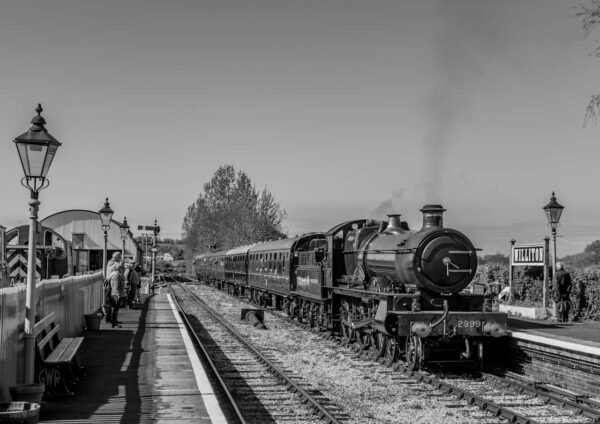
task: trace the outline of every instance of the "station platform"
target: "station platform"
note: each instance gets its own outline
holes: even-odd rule
[[[213,390],[213,386],[194,350],[192,343],[169,295],[165,294],[142,295],[142,302],[131,309],[119,309],[119,319],[122,323],[122,328],[114,328],[103,320],[99,331],[84,331],[84,341],[79,353],[79,358],[85,368],[86,375],[72,388],[75,394],[71,396],[56,395],[42,401],[40,412],[40,422],[49,423],[111,422],[118,423],[229,423],[221,408],[221,399]]]
[[[507,361],[505,368],[516,373],[530,378],[535,381],[551,384],[585,396],[600,397],[600,325],[593,323],[564,323],[524,318],[509,317],[508,324],[508,336],[504,346],[498,346],[498,351],[503,352]]]
[[[508,321],[509,335],[510,337],[554,345],[600,357],[600,325],[593,323],[588,324],[571,322],[566,323],[522,318],[509,317]]]

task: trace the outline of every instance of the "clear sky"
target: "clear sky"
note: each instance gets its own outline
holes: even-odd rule
[[[13,139],[28,129],[38,101],[42,103],[48,131],[62,143],[49,173],[50,187],[41,193],[40,217],[67,209],[99,210],[108,195],[118,221],[126,215],[131,226],[151,225],[156,216],[165,237],[179,237],[184,212],[220,165],[231,164],[247,173],[259,189],[267,186],[289,214],[284,224],[291,234],[325,230],[346,219],[398,212],[417,228],[424,203],[442,203],[448,210],[444,224],[466,232],[485,253],[506,252],[511,237],[522,243],[539,241],[549,233],[542,209],[554,189],[564,207],[557,254],[580,252],[587,243],[600,238],[600,126],[583,127],[584,110],[590,95],[600,91],[600,59],[589,56],[600,33],[585,38],[574,8],[581,0],[434,1],[430,0],[155,0],[53,1],[3,0],[0,6],[0,141],[0,224],[10,228],[26,222],[28,194],[19,184],[22,174]]]

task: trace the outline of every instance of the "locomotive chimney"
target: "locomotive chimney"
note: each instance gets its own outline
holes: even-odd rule
[[[387,229],[402,229],[400,217],[401,217],[401,214],[388,214],[388,222]]]
[[[440,205],[426,205],[420,210],[423,214],[423,225],[422,230],[439,227],[443,227],[443,213],[447,210]]]

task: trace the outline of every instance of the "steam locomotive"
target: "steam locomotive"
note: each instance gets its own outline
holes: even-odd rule
[[[324,233],[311,233],[296,237],[199,255],[194,258],[194,270],[199,280],[213,283],[233,294],[247,296],[256,304],[281,310],[316,329],[340,336],[360,349],[371,349],[390,364],[400,359],[412,370],[436,364],[459,363],[477,367],[483,365],[483,339],[490,337],[498,338],[506,334],[507,317],[504,313],[492,312],[491,299],[465,290],[474,276],[477,266],[476,250],[470,240],[460,232],[443,226],[443,214],[446,210],[440,205],[427,205],[422,208],[423,224],[419,231],[411,231],[400,215],[388,215],[388,222],[363,219],[342,223]]]

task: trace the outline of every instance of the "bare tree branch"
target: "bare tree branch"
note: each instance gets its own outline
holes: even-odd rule
[[[575,15],[582,19],[582,27],[586,36],[589,36],[592,31],[600,27],[600,0],[591,0],[591,7],[581,4],[575,6],[576,11]],[[600,115],[600,93],[596,95],[592,95],[590,101],[587,106],[584,121],[584,128],[591,121],[597,122]],[[589,54],[592,56],[600,57],[600,45]]]
[[[575,16],[582,18],[582,26],[587,37],[600,23],[600,0],[591,0],[591,3],[595,6],[591,8],[585,5],[581,4],[575,6],[576,11]]]
[[[584,128],[591,120],[596,124],[600,115],[600,94],[592,95],[587,107],[586,106],[586,111],[584,123]]]

